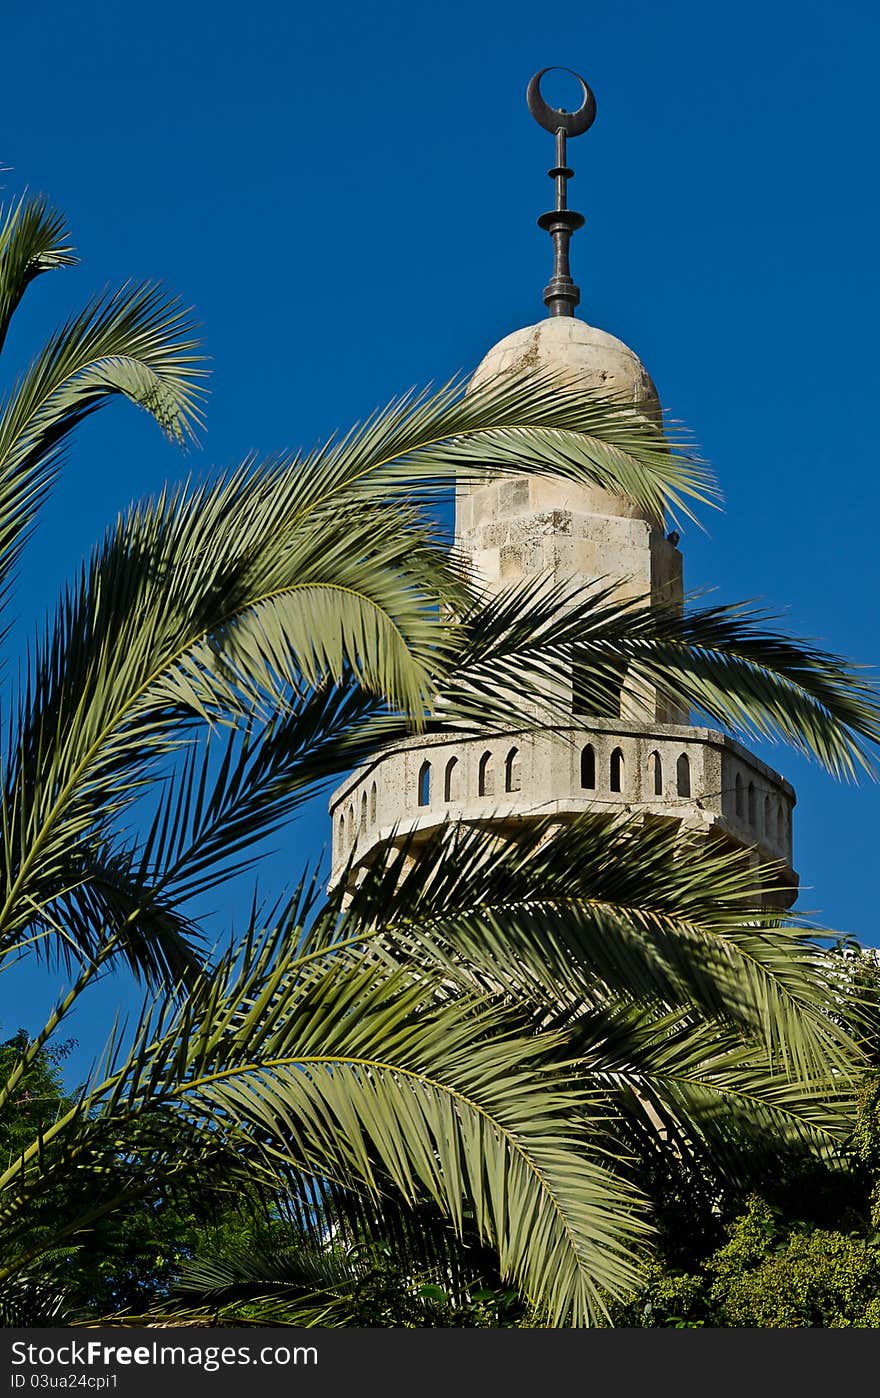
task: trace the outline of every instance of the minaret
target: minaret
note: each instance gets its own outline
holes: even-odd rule
[[[716,731],[689,725],[688,714],[673,710],[653,692],[628,690],[625,675],[601,712],[582,712],[574,675],[570,699],[571,726],[563,731],[468,736],[429,733],[390,746],[343,783],[331,797],[334,879],[350,859],[356,868],[374,858],[393,836],[417,839],[447,820],[463,820],[501,833],[531,816],[567,820],[583,812],[638,812],[712,832],[730,844],[752,850],[754,861],[773,859],[787,867],[791,902],[798,882],[791,868],[791,817],[796,794],[785,780],[736,741]],[[463,485],[456,491],[456,544],[482,586],[493,593],[528,575],[577,586],[617,581],[618,593],[678,607],[683,603],[682,562],[677,535],[665,533],[664,522],[622,496],[555,477],[514,477],[490,470],[484,483]],[[582,105],[573,113],[549,107],[540,92],[544,69],[529,82],[526,100],[534,118],[555,137],[554,208],[537,220],[553,241],[553,272],[543,295],[549,317],[506,336],[490,350],[473,374],[470,389],[503,375],[519,376],[530,370],[551,373],[561,381],[610,393],[661,423],[661,410],[655,385],[636,354],[613,336],[574,316],[581,295],[571,276],[568,245],[584,218],[568,208],[567,140],[588,130],[596,116],[596,101],[584,79],[574,74],[582,89]]]

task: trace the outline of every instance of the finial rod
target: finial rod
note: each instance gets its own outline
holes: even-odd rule
[[[540,216],[536,222],[552,236],[554,253],[553,275],[544,291],[543,299],[551,316],[572,316],[580,298],[580,291],[570,275],[569,246],[572,234],[584,224],[584,216],[568,208],[567,182],[575,173],[567,164],[567,137],[581,134],[591,127],[596,115],[595,97],[583,77],[569,69],[544,68],[530,80],[527,90],[527,105],[536,122],[555,136],[556,165],[547,172],[555,182],[555,208]],[[541,78],[550,71],[568,72],[580,83],[583,95],[581,106],[574,113],[548,106],[540,91]]]

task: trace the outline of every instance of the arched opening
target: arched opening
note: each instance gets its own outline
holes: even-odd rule
[[[689,758],[686,754],[682,753],[677,760],[676,769],[677,793],[679,797],[691,797],[691,782]]]
[[[744,793],[744,785],[741,775],[737,773],[735,779],[735,809],[736,815],[742,817],[745,815]]]
[[[652,783],[653,793],[656,796],[662,796],[664,792],[662,762],[659,752],[655,751],[649,755],[648,763],[649,777]]]
[[[344,811],[340,815],[338,829],[338,837],[340,849],[344,849],[346,834],[345,816]]]
[[[431,765],[426,759],[422,764],[419,770],[418,781],[418,806],[423,807],[430,805]]]
[[[368,798],[366,791],[363,791],[361,799],[360,826],[360,833],[366,835],[367,825]]]
[[[482,797],[494,795],[494,771],[491,752],[487,751],[483,753],[480,759],[478,773],[478,794]]]
[[[348,814],[348,827],[350,841],[354,844],[357,838],[357,831],[355,821],[355,812],[353,804],[350,804]]]
[[[624,787],[624,756],[622,751],[619,747],[614,749],[610,757],[609,770],[609,787],[612,792],[621,793]]]
[[[448,802],[456,798],[458,794],[457,788],[458,784],[457,777],[458,759],[454,756],[449,759],[446,765],[444,779],[444,800]]]
[[[377,816],[377,786],[375,782],[373,782],[370,795],[370,817],[371,823],[375,823]]]
[[[509,793],[520,791],[520,776],[519,749],[515,747],[508,752],[505,762],[505,791]]]
[[[582,789],[595,790],[596,784],[596,767],[595,752],[593,746],[588,744],[582,749],[580,764],[580,782]]]
[[[747,792],[748,802],[748,820],[750,825],[755,827],[757,818],[756,799],[756,795],[754,781],[749,781]]]
[[[765,796],[764,807],[764,832],[766,839],[770,842],[775,842],[775,815],[771,796],[769,794]]]

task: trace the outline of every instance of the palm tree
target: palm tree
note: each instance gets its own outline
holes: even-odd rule
[[[633,1283],[650,1228],[643,1198],[621,1159],[634,1140],[736,1165],[750,1131],[744,1110],[727,1124],[716,1103],[744,1103],[784,1146],[794,1133],[820,1150],[846,1127],[844,1088],[859,1047],[828,1015],[829,981],[808,937],[755,908],[741,869],[701,848],[682,872],[679,848],[643,830],[585,826],[499,853],[473,833],[448,831],[408,880],[401,863],[373,872],[350,902],[306,878],[280,916],[259,912],[234,948],[209,955],[197,900],[254,859],[258,842],[321,788],[390,738],[438,720],[462,726],[561,720],[553,701],[576,644],[583,673],[597,677],[625,656],[632,670],[725,725],[784,736],[839,773],[864,765],[880,732],[877,697],[844,661],[793,642],[735,608],[671,615],[591,593],[572,601],[526,588],[492,602],[480,597],[446,548],[426,507],[458,477],[478,478],[489,459],[512,471],[560,473],[633,496],[657,513],[713,496],[706,469],[629,407],[537,378],[464,395],[462,383],[402,399],[320,451],[259,464],[131,506],[62,597],[8,711],[1,791],[0,968],[23,954],[60,959],[75,970],[73,983],[0,1087],[0,1111],[77,1002],[107,968],[124,961],[145,984],[147,1002],[132,1035],[117,1037],[72,1104],[0,1173],[1,1278],[10,1316],[58,1315],[49,1266],[96,1222],[135,1199],[193,1189],[227,1199],[244,1187],[289,1200],[306,1231],[328,1212],[375,1233],[427,1199],[454,1235],[475,1234],[496,1251],[500,1267],[554,1323],[586,1323]],[[198,366],[179,313],[151,290],[135,292],[136,313],[123,314],[119,297],[98,303],[55,338],[8,399],[0,425],[4,579],[56,469],[58,442],[112,387],[147,405],[176,436],[195,422]],[[69,254],[58,216],[23,205],[7,218],[0,304],[17,305],[31,264],[59,265]],[[39,1204],[64,1188],[65,1216],[47,1219]],[[92,358],[77,370],[68,342],[88,344]]]

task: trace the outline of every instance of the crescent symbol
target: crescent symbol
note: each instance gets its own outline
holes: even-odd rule
[[[549,67],[541,70],[530,79],[527,89],[527,104],[532,115],[542,127],[552,133],[562,128],[568,136],[576,136],[588,130],[595,120],[596,112],[596,101],[591,89],[583,78],[572,70],[565,68]],[[544,100],[540,90],[541,79],[549,71],[568,72],[580,83],[583,93],[583,100],[580,107],[574,112],[569,113],[552,107]]]

